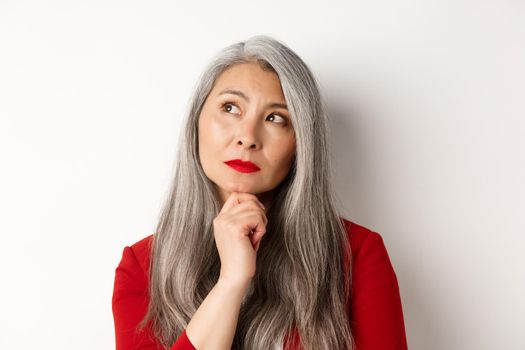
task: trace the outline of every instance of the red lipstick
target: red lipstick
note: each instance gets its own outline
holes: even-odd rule
[[[257,165],[249,161],[244,161],[240,159],[234,159],[224,162],[224,163],[236,170],[240,172],[247,173],[259,171],[260,169]]]

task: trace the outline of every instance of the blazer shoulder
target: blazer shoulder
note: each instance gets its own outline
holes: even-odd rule
[[[149,273],[149,268],[151,252],[153,241],[153,234],[151,234],[132,244],[130,247],[134,254],[140,266],[146,275],[150,274]]]
[[[351,247],[352,253],[354,256],[358,254],[366,241],[370,239],[373,239],[382,241],[382,238],[380,234],[366,227],[355,222],[345,218],[341,218],[345,227]]]

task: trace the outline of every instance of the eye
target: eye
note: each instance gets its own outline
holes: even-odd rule
[[[278,124],[281,124],[286,125],[287,121],[288,120],[284,117],[278,114],[274,113],[271,114],[267,116],[269,117],[266,118],[274,117],[274,121],[275,120],[280,120],[279,119],[282,121],[277,121]],[[275,118],[276,116],[278,118],[276,119]]]
[[[233,103],[231,102],[227,102],[223,104],[222,107],[223,110],[228,113],[234,113],[232,112],[236,107],[236,109],[240,109]]]

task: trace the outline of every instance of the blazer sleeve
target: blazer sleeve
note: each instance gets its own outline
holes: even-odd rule
[[[121,260],[115,272],[114,286],[112,300],[112,310],[114,319],[115,331],[116,350],[164,350],[164,347],[157,342],[149,327],[142,330],[137,329],[137,326],[146,314],[149,300],[148,291],[148,280],[146,275],[139,263],[131,247],[125,246]],[[188,338],[184,329],[175,342],[170,348],[170,350],[197,350]]]
[[[402,307],[397,278],[390,260],[382,238],[377,232],[371,232],[366,238],[353,260],[353,291],[351,311],[351,326],[357,350],[406,350],[407,346]]]

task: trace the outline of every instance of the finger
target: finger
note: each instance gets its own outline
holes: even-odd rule
[[[265,235],[266,231],[264,230],[265,231],[261,231],[254,233],[251,237],[250,235],[250,239],[253,245],[256,245],[262,238]]]
[[[256,203],[265,211],[265,207],[264,206],[259,200],[256,195],[250,193],[244,192],[232,192],[225,202],[221,211],[221,212],[230,210],[237,205],[246,201],[253,201]]]
[[[255,212],[251,215],[254,215],[249,219],[251,220],[251,224],[249,224],[249,230],[251,230],[248,235],[253,242],[255,243],[265,234],[266,230],[266,218],[263,216],[258,212]]]
[[[256,203],[264,212],[266,209],[262,202],[260,201],[256,195],[249,193],[238,193],[239,197],[238,198],[240,203],[247,201],[252,201]]]
[[[238,199],[238,193],[236,192],[232,192],[228,197],[222,207],[220,213],[226,212],[230,210],[236,205],[240,203]]]
[[[239,209],[235,208],[230,212],[226,214],[230,217],[235,220],[248,220],[251,224],[250,229],[251,229],[260,222],[265,227],[268,223],[268,219],[264,212],[260,208],[252,206],[242,205],[245,203],[238,205]]]
[[[262,239],[264,236],[264,234],[262,234],[256,241],[255,238],[252,242],[252,245],[256,252],[257,252],[262,241]]]
[[[229,210],[229,214],[235,215],[241,212],[249,210],[256,210],[266,216],[265,210],[258,204],[253,200],[247,200],[236,205],[236,206]]]
[[[253,212],[243,213],[238,215],[235,219],[239,224],[240,233],[246,236],[250,237],[255,235],[266,230],[266,226],[264,222],[265,221],[261,216],[260,212],[254,211]]]

